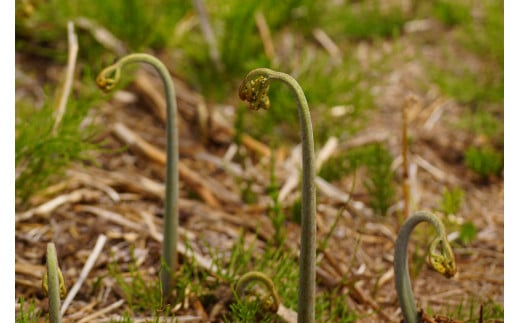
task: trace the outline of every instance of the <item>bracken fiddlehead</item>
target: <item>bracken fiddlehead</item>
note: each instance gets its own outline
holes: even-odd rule
[[[123,57],[113,64],[107,67],[100,72],[96,79],[96,83],[103,91],[107,92],[113,89],[120,79],[121,69],[126,65],[132,63],[141,62],[149,64],[155,68],[163,81],[166,99],[167,111],[167,147],[166,180],[165,209],[163,239],[163,260],[165,267],[161,271],[161,280],[163,299],[168,299],[173,285],[173,274],[177,267],[178,213],[178,140],[176,118],[177,112],[177,108],[174,85],[170,75],[165,65],[159,59],[147,54],[137,53],[128,55]]]
[[[265,311],[276,313],[280,304],[280,300],[275,288],[274,284],[271,279],[261,272],[256,271],[252,271],[243,275],[237,282],[235,287],[235,291],[238,297],[245,299],[248,288],[248,286],[258,283],[262,284],[265,287],[266,291],[260,295],[261,308]]]
[[[399,232],[395,248],[394,266],[395,284],[398,297],[405,323],[419,323],[420,319],[414,298],[409,274],[407,249],[409,238],[415,226],[422,222],[428,222],[435,228],[436,234],[436,238],[430,245],[427,259],[432,268],[438,272],[449,278],[455,275],[457,270],[454,255],[450,245],[446,237],[444,226],[440,220],[430,212],[424,211],[419,211],[414,214],[404,222]]]
[[[245,79],[242,83],[239,88],[239,95],[240,99],[249,103],[250,109],[255,110],[265,109],[266,110],[270,108],[270,101],[268,95],[269,85],[266,77],[260,76],[255,79],[249,80]]]
[[[248,73],[242,82],[239,89],[239,96],[242,100],[247,101],[252,110],[267,109],[271,106],[268,96],[269,85],[274,80],[278,80],[286,84],[292,92],[297,104],[300,123],[302,144],[302,204],[299,285],[298,306],[298,322],[303,323],[314,322],[315,308],[316,245],[316,201],[315,178],[315,166],[314,143],[310,113],[305,95],[298,83],[290,75],[265,68],[258,68]]]

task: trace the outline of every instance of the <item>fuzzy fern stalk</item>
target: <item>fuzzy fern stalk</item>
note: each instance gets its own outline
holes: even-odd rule
[[[167,106],[167,153],[166,176],[165,211],[163,239],[163,262],[165,266],[161,271],[161,276],[162,292],[164,300],[168,299],[172,289],[173,281],[173,273],[175,273],[177,262],[177,246],[178,236],[177,234],[178,222],[178,140],[176,118],[177,112],[174,85],[170,75],[165,65],[158,59],[150,55],[141,53],[126,55],[111,66],[107,67],[101,71],[96,80],[96,82],[100,88],[107,92],[113,89],[115,85],[119,82],[121,70],[125,65],[132,63],[141,62],[149,64],[157,70],[163,82]]]
[[[414,228],[421,222],[429,222],[435,229],[436,233],[436,237],[430,245],[427,259],[432,268],[438,272],[449,278],[454,276],[457,270],[454,255],[450,245],[447,239],[444,226],[438,217],[427,211],[419,211],[414,214],[404,222],[399,232],[395,248],[394,264],[395,284],[400,305],[404,318],[404,323],[419,323],[420,320],[413,294],[409,273],[408,264],[407,248],[410,236]]]
[[[239,89],[239,95],[241,99],[248,102],[251,110],[268,109],[270,105],[268,94],[269,85],[274,79],[286,84],[292,92],[297,104],[301,130],[302,148],[302,168],[303,173],[302,188],[301,242],[300,257],[299,285],[298,306],[298,322],[303,323],[314,322],[315,304],[316,242],[316,207],[315,168],[314,141],[310,113],[304,93],[300,86],[290,75],[264,68],[259,68],[248,73],[242,82]]]
[[[44,292],[49,298],[49,317],[50,323],[61,323],[62,321],[60,310],[61,303],[59,298],[64,298],[66,294],[66,289],[61,271],[58,265],[56,250],[54,243],[47,243],[47,269],[42,280],[42,288]]]
[[[267,290],[267,294],[261,298],[261,306],[262,310],[269,312],[276,313],[280,304],[280,300],[275,288],[274,284],[271,279],[261,272],[252,271],[243,275],[237,282],[235,287],[235,291],[238,297],[244,299],[246,295],[246,291],[248,286],[256,283],[262,284]]]

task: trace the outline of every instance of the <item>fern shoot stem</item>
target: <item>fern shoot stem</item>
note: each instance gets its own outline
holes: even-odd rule
[[[316,256],[316,200],[315,177],[315,163],[314,142],[310,112],[304,92],[296,80],[287,74],[264,68],[257,68],[248,73],[240,85],[239,92],[240,98],[248,102],[251,109],[256,110],[269,108],[270,104],[267,94],[270,83],[274,80],[280,81],[288,86],[296,100],[301,131],[302,149],[302,204],[300,258],[298,309],[298,322],[303,323],[314,322],[315,310],[315,296]]]
[[[177,231],[179,219],[178,212],[178,198],[179,194],[178,185],[178,144],[177,123],[176,119],[177,113],[177,108],[175,90],[173,81],[166,66],[158,59],[148,54],[142,53],[134,53],[123,57],[113,64],[107,67],[101,71],[96,80],[99,87],[105,91],[110,91],[119,82],[121,69],[127,64],[139,62],[146,63],[155,68],[163,81],[167,107],[167,122],[166,126],[167,152],[166,175],[165,212],[164,220],[163,243],[162,255],[164,264],[166,268],[162,268],[160,275],[162,288],[163,299],[167,299],[171,292],[173,284],[173,278],[177,265],[177,247],[178,235]]]
[[[399,232],[395,247],[394,266],[395,284],[398,297],[405,323],[419,323],[420,320],[413,293],[409,274],[407,248],[410,236],[414,228],[421,222],[429,222],[435,229],[436,233],[436,237],[430,246],[428,256],[428,261],[433,269],[449,278],[455,275],[456,271],[456,265],[454,255],[447,239],[444,226],[438,217],[427,211],[418,211],[408,218],[403,224]],[[441,252],[437,253],[437,246]]]
[[[54,243],[47,243],[47,252],[46,256],[47,266],[47,271],[43,278],[42,285],[44,292],[48,294],[49,300],[49,319],[50,323],[61,323],[62,319],[60,311],[61,302],[60,297],[66,293],[63,277],[59,268],[56,250]]]

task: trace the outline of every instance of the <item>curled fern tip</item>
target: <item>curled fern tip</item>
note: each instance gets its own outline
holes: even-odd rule
[[[112,65],[106,68],[100,72],[96,79],[96,83],[98,87],[106,93],[111,91],[119,81],[119,75],[120,77],[119,68]]]
[[[239,88],[239,95],[240,99],[249,103],[250,109],[255,110],[265,109],[265,110],[269,109],[270,105],[270,101],[267,93],[269,89],[268,79],[262,76],[258,76],[258,77],[252,80],[247,80],[247,78],[243,80]]]

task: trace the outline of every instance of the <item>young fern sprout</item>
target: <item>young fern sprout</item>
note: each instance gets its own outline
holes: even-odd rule
[[[164,223],[162,260],[165,266],[161,271],[161,282],[163,299],[166,300],[171,293],[173,282],[173,274],[175,273],[177,262],[177,245],[178,237],[177,233],[178,223],[178,145],[178,140],[176,119],[177,109],[174,85],[166,66],[159,60],[151,55],[140,53],[126,55],[113,64],[107,67],[100,72],[96,79],[97,85],[103,90],[107,92],[113,89],[120,79],[121,69],[126,65],[132,63],[141,62],[149,64],[155,68],[163,81],[166,98],[167,108],[167,153],[166,176],[165,212]]]
[[[60,310],[61,303],[59,298],[64,298],[66,294],[66,288],[62,274],[58,264],[56,249],[54,243],[47,243],[47,253],[46,257],[47,265],[47,269],[42,280],[42,288],[44,292],[49,298],[49,319],[50,323],[61,323],[62,321]]]
[[[444,225],[436,216],[429,212],[425,211],[418,211],[406,220],[402,226],[399,232],[395,248],[394,265],[395,285],[400,305],[404,318],[404,323],[420,323],[420,318],[416,306],[410,281],[407,257],[407,248],[410,235],[415,226],[422,222],[429,222],[435,229],[436,233],[436,237],[430,245],[427,260],[431,267],[448,278],[455,276],[457,270],[454,255],[446,236]]]
[[[275,288],[274,284],[271,279],[261,272],[252,271],[245,274],[238,280],[236,284],[235,289],[236,294],[239,298],[244,299],[246,295],[247,287],[252,284],[259,283],[263,285],[266,288],[267,292],[261,299],[261,306],[262,310],[274,313],[278,311],[280,300]]]
[[[316,204],[315,175],[315,166],[314,143],[310,113],[304,93],[300,86],[290,75],[265,68],[259,68],[253,70],[246,75],[239,88],[239,96],[242,100],[247,101],[252,110],[266,109],[270,107],[268,92],[270,83],[275,79],[284,83],[291,89],[297,104],[301,130],[302,148],[302,168],[303,173],[302,186],[302,203],[300,261],[298,307],[298,322],[303,323],[314,322],[315,306],[316,240]]]

